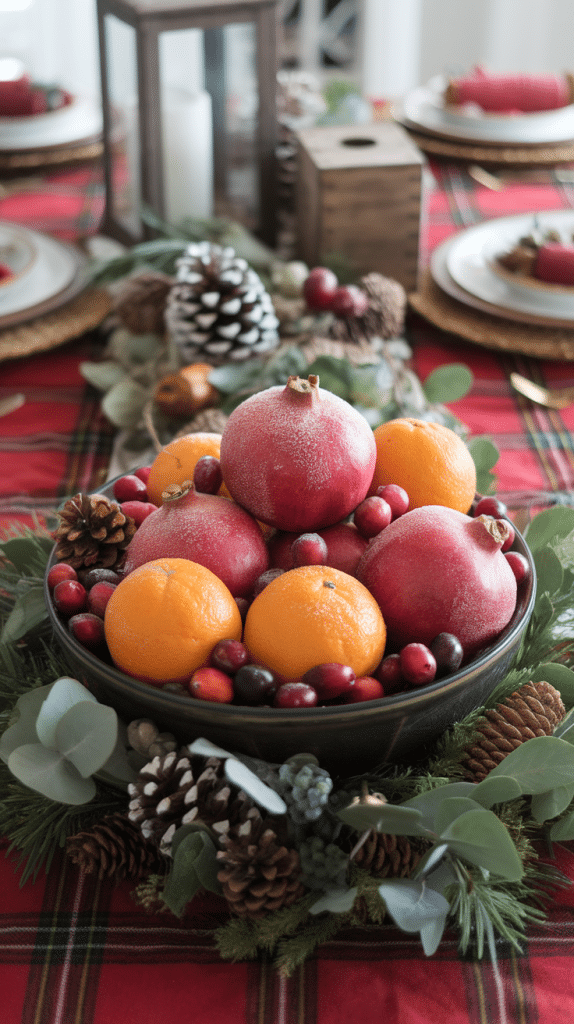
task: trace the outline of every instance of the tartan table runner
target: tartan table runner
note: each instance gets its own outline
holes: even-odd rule
[[[231,963],[220,960],[211,934],[226,912],[222,902],[207,896],[181,922],[169,914],[146,914],[135,905],[130,882],[115,887],[80,874],[62,855],[56,856],[49,874],[19,887],[13,853],[8,859],[0,849],[0,1024],[160,1024],[172,1020],[204,1024],[416,1024],[445,1020],[452,1024],[570,1024],[574,1017],[574,887],[560,890],[551,899],[547,926],[530,929],[521,956],[499,943],[499,980],[487,960],[480,964],[458,957],[454,933],[447,936],[432,959],[425,959],[418,939],[389,926],[341,933],[288,980],[281,980],[269,962]],[[0,419],[0,528],[46,515],[68,494],[100,487],[106,478],[114,433],[99,411],[99,397],[81,378],[78,364],[102,351],[97,332],[45,354],[0,364],[0,399],[20,390],[26,397],[25,405]],[[517,514],[539,502],[574,501],[574,407],[558,413],[531,405],[511,390],[508,377],[512,369],[551,385],[574,384],[574,364],[490,352],[446,334],[415,316],[409,318],[407,336],[414,349],[414,368],[423,380],[434,367],[453,361],[467,363],[475,376],[471,393],[450,406],[474,435],[489,434],[501,452],[496,471],[501,496]],[[540,209],[573,208],[574,188],[549,170],[529,180],[513,180],[500,192],[487,191],[454,166],[434,166],[422,243],[423,259],[444,237],[486,218]],[[69,204],[53,204],[54,195],[12,194],[0,200],[0,219],[13,219],[68,238],[96,231],[102,199],[90,174],[67,182],[72,191]],[[558,865],[574,881],[574,852],[558,848]]]

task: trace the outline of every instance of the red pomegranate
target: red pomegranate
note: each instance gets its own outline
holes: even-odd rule
[[[412,641],[429,645],[440,632],[455,634],[463,646],[465,662],[469,660],[479,649],[496,638],[509,621],[516,605],[517,586],[512,570],[500,549],[509,531],[506,522],[483,515],[473,518],[443,506],[423,506],[407,513],[392,523],[370,542],[357,568],[357,577],[373,595],[380,606],[388,631],[388,650],[398,650]]]
[[[160,558],[185,558],[207,567],[224,582],[234,597],[245,597],[251,594],[256,579],[268,568],[269,560],[266,544],[260,527],[248,513],[227,498],[196,492],[191,483],[186,481],[181,487],[173,485],[174,494],[146,518],[139,527],[128,547],[124,573],[129,573],[142,564]]]
[[[367,541],[359,533],[355,526],[350,523],[339,523],[317,531],[327,545],[327,565],[351,575],[355,575],[357,565],[367,545]],[[300,534],[296,533],[276,532],[268,542],[268,546],[271,568],[291,569],[293,565],[291,554],[291,544]]]
[[[220,457],[224,481],[234,499],[258,519],[279,529],[294,532],[314,531],[341,521],[363,500],[371,483],[376,459],[376,447],[372,430],[362,415],[343,399],[319,387],[319,377],[309,376],[307,381],[292,375],[285,386],[275,386],[251,396],[233,411],[223,430]]]

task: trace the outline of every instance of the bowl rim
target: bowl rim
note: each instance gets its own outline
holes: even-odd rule
[[[100,658],[74,640],[54,608],[47,581],[49,569],[54,565],[55,545],[50,554],[44,577],[44,594],[52,627],[60,637],[64,647],[70,649],[97,674],[105,673],[109,682],[116,682],[124,693],[131,691],[135,704],[140,697],[147,704],[152,697],[158,705],[157,710],[161,714],[161,705],[173,712],[188,710],[196,703],[205,714],[207,710],[222,724],[240,715],[261,723],[299,721],[320,725],[328,720],[347,715],[355,709],[360,709],[367,718],[369,713],[386,712],[391,719],[423,708],[438,694],[445,697],[462,688],[479,672],[485,669],[512,647],[523,629],[527,628],[536,601],[537,579],[533,556],[522,534],[515,528],[515,536],[510,551],[518,547],[528,560],[530,572],[523,594],[518,588],[517,604],[510,621],[495,641],[485,647],[477,657],[450,675],[442,677],[423,687],[353,704],[323,705],[310,708],[279,708],[196,701],[190,696],[181,695],[130,676]],[[104,487],[114,485],[110,480]]]

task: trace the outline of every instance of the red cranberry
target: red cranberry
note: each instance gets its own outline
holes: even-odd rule
[[[67,579],[57,584],[53,592],[53,601],[59,613],[65,617],[71,617],[83,611],[86,607],[87,595],[86,588],[77,580]]]
[[[435,658],[429,648],[425,644],[415,642],[407,645],[399,652],[402,675],[411,686],[422,686],[433,681],[436,675],[437,666]]]
[[[408,511],[409,505],[409,497],[406,491],[400,485],[394,484],[387,484],[378,488],[375,495],[382,498],[391,506],[392,516],[393,520],[400,517]]]
[[[157,506],[151,502],[143,501],[134,500],[122,502],[120,505],[122,512],[134,520],[136,527],[139,527],[144,520],[153,512],[157,510]]]
[[[119,478],[113,485],[113,493],[115,498],[120,504],[129,501],[147,501],[148,497],[146,483],[134,474],[129,474]]]
[[[322,311],[330,309],[332,300],[335,292],[338,286],[338,280],[334,272],[327,268],[323,267],[315,267],[310,272],[303,285],[303,295],[309,309],[313,311]]]
[[[200,457],[195,466],[193,477],[193,482],[197,491],[209,494],[217,494],[221,486],[223,478],[219,459],[214,456],[209,455],[205,455]]]
[[[134,470],[133,475],[137,477],[141,480],[147,485],[148,480],[151,470],[151,466],[143,466],[145,467],[140,467]]]
[[[87,607],[89,612],[103,619],[105,613],[105,609],[110,597],[116,588],[116,584],[103,581],[97,583],[89,590],[87,600]]]
[[[378,496],[372,496],[364,499],[357,507],[354,512],[353,521],[360,534],[367,540],[377,535],[390,524],[392,517],[392,509],[386,500]]]
[[[49,570],[47,577],[48,588],[53,591],[57,584],[65,580],[77,580],[78,576],[76,570],[68,564],[63,562],[55,565]]]
[[[90,590],[95,584],[102,582],[106,582],[115,584],[119,583],[122,577],[118,573],[113,570],[100,567],[86,571],[81,574],[80,579],[86,590]]]
[[[507,508],[505,504],[496,498],[487,496],[480,499],[473,508],[473,516],[477,517],[481,515],[487,515],[497,519],[504,518],[507,514]]]
[[[324,539],[317,533],[304,533],[297,537],[293,542],[291,546],[291,552],[293,560],[293,568],[309,565],[325,565],[327,560],[328,552],[327,545]]]
[[[367,311],[369,307],[369,302],[367,294],[361,289],[355,285],[342,285],[336,289],[331,301],[330,308],[333,313],[339,318],[359,317],[363,316]]]
[[[514,542],[516,534],[514,526],[509,521],[505,520],[505,524],[509,531],[507,538],[504,541],[501,548],[502,552],[505,553],[509,550]]]
[[[226,638],[218,642],[211,653],[210,660],[211,665],[232,676],[243,666],[247,664],[249,660],[249,653],[245,645],[238,640],[231,638]]]
[[[383,686],[384,694],[387,695],[400,691],[405,688],[405,681],[403,678],[401,667],[400,658],[398,652],[384,657],[375,672],[375,677]]]
[[[236,700],[240,703],[250,705],[265,704],[274,697],[277,689],[277,681],[273,673],[263,666],[252,664],[244,664],[236,673],[233,680],[233,687]]]
[[[354,684],[351,688],[343,697],[342,702],[346,704],[357,703],[381,698],[385,696],[385,692],[383,684],[378,680],[373,677],[362,676],[364,677],[357,677]]]
[[[505,556],[516,578],[517,584],[521,584],[530,574],[530,567],[527,558],[519,552],[507,551]]]
[[[190,694],[197,699],[219,703],[230,703],[233,699],[234,693],[232,680],[228,675],[216,668],[207,666],[203,666],[194,672],[188,685]]]
[[[273,569],[269,569],[260,575],[255,582],[253,593],[254,597],[257,597],[260,592],[265,589],[266,586],[279,576],[283,574],[284,570],[282,569],[277,568]]]
[[[73,637],[84,647],[88,649],[97,651],[103,648],[105,644],[105,639],[104,626],[102,618],[89,612],[81,612],[71,617],[68,622],[68,627]]]
[[[318,702],[318,696],[315,690],[303,681],[286,683],[279,687],[275,695],[273,706],[277,708],[303,708],[316,706]]]
[[[241,616],[242,623],[245,624],[246,615],[250,605],[250,601],[248,599],[241,597],[236,597],[235,600],[236,603]]]
[[[462,662],[464,652],[461,644],[457,637],[447,632],[443,632],[437,635],[430,645],[430,650],[435,659],[437,668],[436,675],[441,676],[451,674],[459,668]]]
[[[354,684],[356,676],[354,671],[350,666],[338,663],[323,663],[307,671],[302,678],[302,682],[307,684],[313,688],[321,701],[331,700],[339,697],[348,691]]]

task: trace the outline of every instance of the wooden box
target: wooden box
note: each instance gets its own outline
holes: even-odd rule
[[[297,217],[297,255],[311,267],[322,264],[329,255],[343,256],[356,276],[375,271],[399,281],[407,291],[415,290],[417,284],[424,156],[401,126],[389,121],[358,126],[316,127],[297,132],[298,156],[296,191]]]

